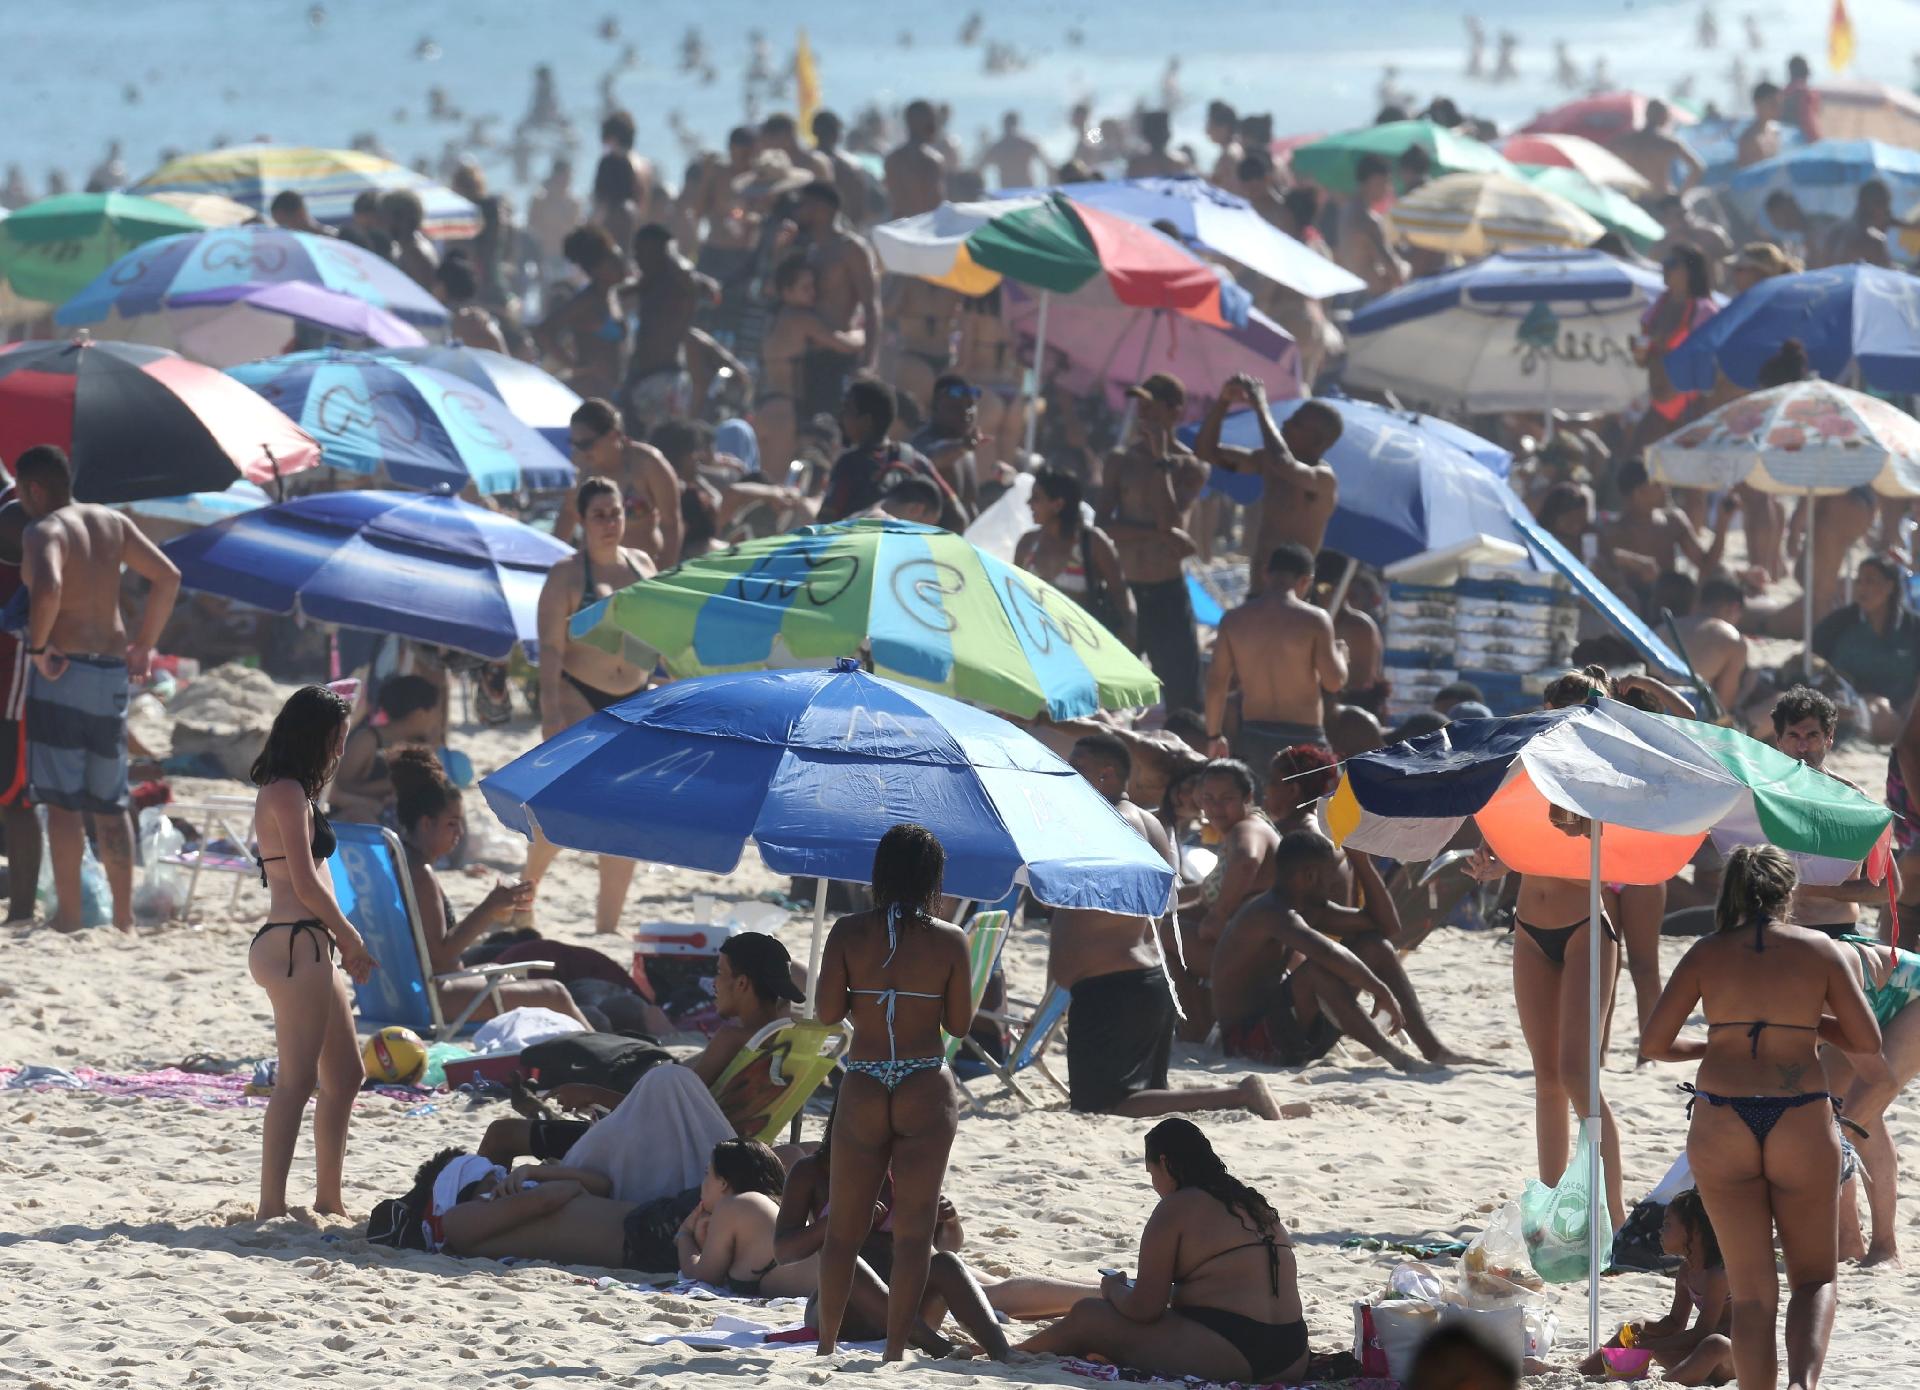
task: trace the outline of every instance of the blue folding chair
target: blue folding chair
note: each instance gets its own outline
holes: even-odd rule
[[[994,1011],[982,1011],[982,1015],[1015,1030],[1015,1042],[1006,1062],[996,1060],[969,1038],[966,1044],[972,1062],[962,1062],[966,1070],[956,1067],[956,1077],[971,1104],[979,1108],[967,1081],[986,1075],[997,1077],[1022,1102],[1033,1107],[1039,1104],[1021,1087],[1016,1078],[1023,1071],[1034,1068],[1065,1097],[1070,1098],[1070,1092],[1045,1063],[1045,1054],[1056,1032],[1065,1020],[1070,1002],[1070,992],[1050,983],[1045,994],[1024,1022]],[[981,1069],[970,1078],[966,1073],[974,1067]]]
[[[337,849],[329,863],[335,895],[342,912],[360,934],[378,966],[365,984],[355,985],[355,1001],[361,1024],[372,1029],[403,1025],[429,1040],[443,1040],[458,1035],[482,1006],[492,1000],[497,1006],[500,986],[539,970],[554,970],[553,962],[520,962],[472,967],[434,975],[402,845],[393,831],[373,824],[334,823]],[[487,984],[452,1021],[443,1016],[437,990],[442,983],[479,978]]]

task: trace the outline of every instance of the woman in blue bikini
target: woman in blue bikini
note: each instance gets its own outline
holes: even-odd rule
[[[1861,1076],[1883,1073],[1880,1032],[1854,970],[1851,947],[1784,921],[1797,879],[1791,860],[1778,848],[1742,846],[1729,855],[1712,935],[1693,946],[1676,968],[1646,1026],[1641,1050],[1649,1059],[1701,1062],[1691,1093],[1688,1158],[1724,1255],[1731,1298],[1733,1361],[1741,1386],[1773,1386],[1777,1382],[1775,1229],[1791,1286],[1786,1325],[1788,1383],[1804,1390],[1817,1386],[1834,1318],[1840,1150],[1833,1095],[1824,1088],[1817,1044],[1823,1039],[1848,1054]],[[1705,1009],[1706,1040],[1676,1038],[1697,1004]]]
[[[819,1016],[827,1024],[850,1018],[854,1030],[833,1131],[827,1235],[820,1263],[819,1352],[833,1352],[845,1314],[857,1258],[884,1180],[892,1170],[894,1259],[889,1285],[886,1360],[901,1360],[924,1296],[942,1185],[958,1120],[956,1089],[944,1066],[943,1028],[956,1037],[969,1031],[973,1013],[966,942],[962,932],[931,917],[943,883],[944,851],[931,830],[906,823],[889,829],[876,850],[872,878],[875,909],[841,918],[826,941],[816,996]]]

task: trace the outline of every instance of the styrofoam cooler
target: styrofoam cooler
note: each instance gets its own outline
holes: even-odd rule
[[[735,923],[707,925],[679,922],[642,924],[634,933],[633,979],[644,992],[652,992],[645,962],[651,959],[670,959],[683,966],[691,965],[698,968],[703,962],[708,975],[716,968],[721,945],[747,928]]]

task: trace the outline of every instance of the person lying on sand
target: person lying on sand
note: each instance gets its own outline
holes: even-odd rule
[[[819,1283],[817,1258],[782,1264],[776,1254],[776,1218],[788,1175],[772,1148],[749,1139],[730,1139],[715,1145],[707,1174],[699,1190],[699,1203],[682,1223],[674,1238],[680,1273],[687,1278],[722,1287],[741,1297],[788,1297],[814,1294]]]
[[[1020,1350],[1057,1355],[1098,1356],[1119,1366],[1170,1378],[1193,1376],[1209,1381],[1259,1383],[1299,1379],[1309,1363],[1308,1338],[1292,1243],[1271,1204],[1259,1193],[1230,1175],[1202,1131],[1185,1118],[1170,1118],[1155,1126],[1146,1137],[1146,1166],[1159,1201],[1142,1234],[1137,1277],[1107,1271],[1098,1296],[1077,1303],[1065,1318],[1026,1340]]]
[[[648,1205],[610,1199],[610,1180],[600,1173],[557,1165],[538,1165],[510,1171],[460,1149],[447,1149],[431,1158],[419,1171],[406,1204],[419,1212],[427,1250],[462,1257],[531,1259],[657,1273],[669,1272],[678,1262],[649,1239],[640,1218]]]

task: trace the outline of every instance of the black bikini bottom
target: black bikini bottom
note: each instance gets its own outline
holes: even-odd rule
[[[578,692],[593,712],[597,713],[638,693],[638,689],[620,693],[608,692],[584,682],[570,673],[562,671],[561,678]]]
[[[1767,1137],[1786,1111],[1821,1101],[1831,1101],[1837,1114],[1840,1102],[1829,1092],[1802,1093],[1790,1096],[1724,1096],[1700,1090],[1690,1084],[1684,1084],[1679,1088],[1691,1094],[1686,1107],[1690,1119],[1695,1102],[1701,1099],[1716,1107],[1724,1106],[1732,1109],[1754,1136],[1763,1149]]]
[[[1514,920],[1517,927],[1528,934],[1553,964],[1561,966],[1565,962],[1567,946],[1574,934],[1587,925],[1589,918],[1584,918],[1569,926],[1552,929],[1535,927],[1520,920],[1516,916]],[[1602,924],[1608,935],[1617,943],[1621,940],[1618,932],[1608,917],[1603,913],[1601,918]]]
[[[1284,1324],[1267,1323],[1235,1312],[1210,1307],[1176,1306],[1173,1311],[1205,1328],[1229,1343],[1245,1358],[1255,1381],[1270,1380],[1287,1371],[1309,1351],[1308,1331],[1304,1319]]]
[[[314,937],[314,951],[316,963],[332,956],[337,947],[325,925],[319,919],[303,919],[289,922],[268,922],[257,931],[250,946],[271,930],[283,927],[290,928],[288,943],[289,950],[287,975],[291,978],[294,973],[294,954],[295,944],[303,932],[311,932]],[[322,948],[323,941],[326,947],[324,954]]]

